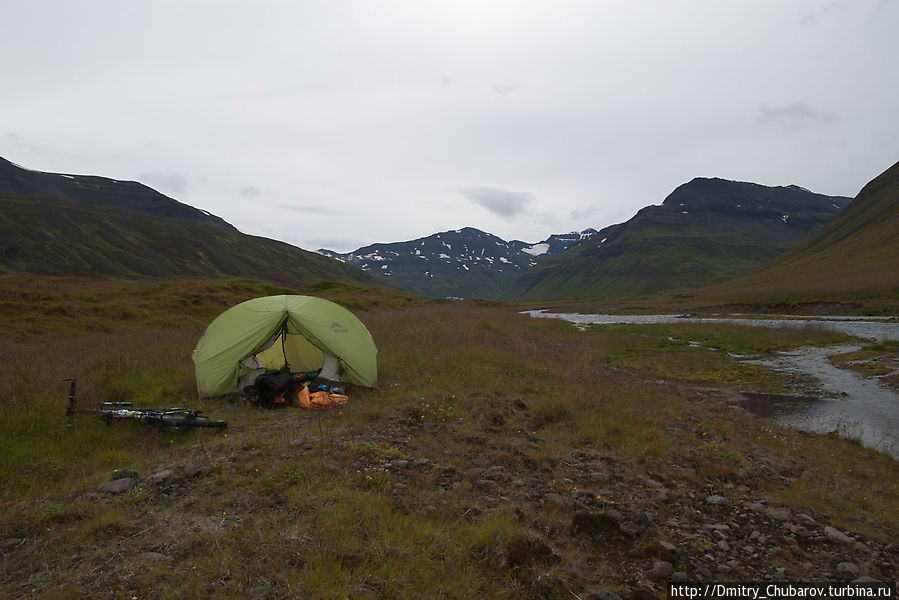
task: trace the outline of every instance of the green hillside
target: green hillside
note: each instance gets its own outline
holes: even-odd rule
[[[71,176],[28,171],[5,161],[0,163],[0,275],[21,273],[127,279],[183,277],[249,277],[298,286],[318,279],[376,284],[374,279],[355,268],[285,243],[241,233],[218,217],[178,202],[140,184],[93,177]]]
[[[861,298],[867,296],[899,296],[899,162],[864,187],[846,209],[831,222],[800,245],[750,274],[698,292],[704,298],[767,300],[775,302],[801,297],[842,298]]]
[[[818,195],[797,186],[768,187],[750,183],[698,178],[677,188],[661,205],[645,207],[628,222],[607,227],[584,242],[546,260],[522,276],[514,288],[512,296],[523,299],[640,295],[688,289],[730,279],[770,260],[802,241],[832,218],[849,202],[848,198]]]

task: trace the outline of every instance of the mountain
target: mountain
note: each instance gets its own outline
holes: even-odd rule
[[[574,244],[582,241],[598,233],[595,229],[590,228],[579,232],[572,232],[564,234],[554,234],[541,242],[533,244],[516,240],[511,241],[510,244],[513,248],[541,259],[562,252]]]
[[[775,303],[798,297],[840,298],[845,299],[871,296],[882,297],[884,293],[899,296],[899,163],[896,163],[863,187],[854,200],[831,221],[807,239],[779,257],[746,275],[697,292],[704,298],[765,300]]]
[[[505,295],[520,275],[545,258],[595,234],[594,230],[554,236],[536,244],[517,241],[507,242],[496,236],[469,227],[458,230],[446,231],[410,241],[373,244],[344,255],[320,248],[319,253],[351,264],[400,289],[431,297],[470,297],[486,299],[495,299]]]
[[[850,202],[849,198],[816,194],[798,186],[772,187],[715,178],[697,178],[676,188],[661,204],[645,207],[627,222],[606,227],[590,238],[542,262],[520,278],[512,289],[511,296],[526,299],[636,295],[692,288],[730,279],[770,260],[802,241],[825,224]]]
[[[350,266],[278,241],[243,234],[220,218],[207,212],[181,203],[139,183],[92,176],[47,173],[25,169],[0,157],[0,274],[22,273],[134,279],[149,277],[251,277],[288,285],[301,285],[312,281],[335,280],[374,284],[374,279]]]

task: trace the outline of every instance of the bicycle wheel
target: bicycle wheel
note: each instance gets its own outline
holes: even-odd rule
[[[224,420],[215,420],[205,416],[196,414],[191,412],[186,413],[167,414],[160,417],[160,421],[165,427],[174,429],[189,428],[225,428],[228,422]]]

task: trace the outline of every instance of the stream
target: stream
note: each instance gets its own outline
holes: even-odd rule
[[[740,357],[736,358],[764,366],[777,372],[811,377],[816,383],[814,391],[803,395],[744,393],[745,408],[781,424],[805,431],[820,433],[834,432],[843,437],[859,440],[862,445],[888,454],[899,460],[899,394],[882,384],[878,378],[865,378],[855,372],[833,366],[827,358],[834,354],[859,350],[863,345],[856,343],[836,346],[800,348],[764,357]],[[813,326],[838,331],[876,342],[899,339],[899,322],[879,317],[802,317],[760,318],[707,317],[697,318],[674,315],[597,315],[566,313],[551,313],[537,310],[525,312],[533,317],[565,319],[582,328],[592,324],[628,323],[633,324],[672,323],[731,323],[770,327],[796,327]]]

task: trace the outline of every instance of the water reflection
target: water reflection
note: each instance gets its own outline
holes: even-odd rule
[[[746,408],[784,425],[816,433],[836,433],[844,437],[858,440],[864,445],[889,454],[899,460],[899,394],[884,386],[875,378],[865,378],[854,372],[834,367],[827,358],[833,354],[858,350],[861,344],[824,347],[811,347],[776,353],[769,357],[743,359],[779,372],[800,374],[812,377],[819,383],[819,392],[813,396],[800,396],[746,393]],[[715,323],[732,323],[755,326],[776,327],[799,327],[812,326],[841,332],[873,341],[899,340],[899,322],[877,317],[840,317],[760,318],[708,317],[698,318],[675,315],[615,315],[560,313],[527,311],[533,317],[563,319],[581,327],[594,324]]]

